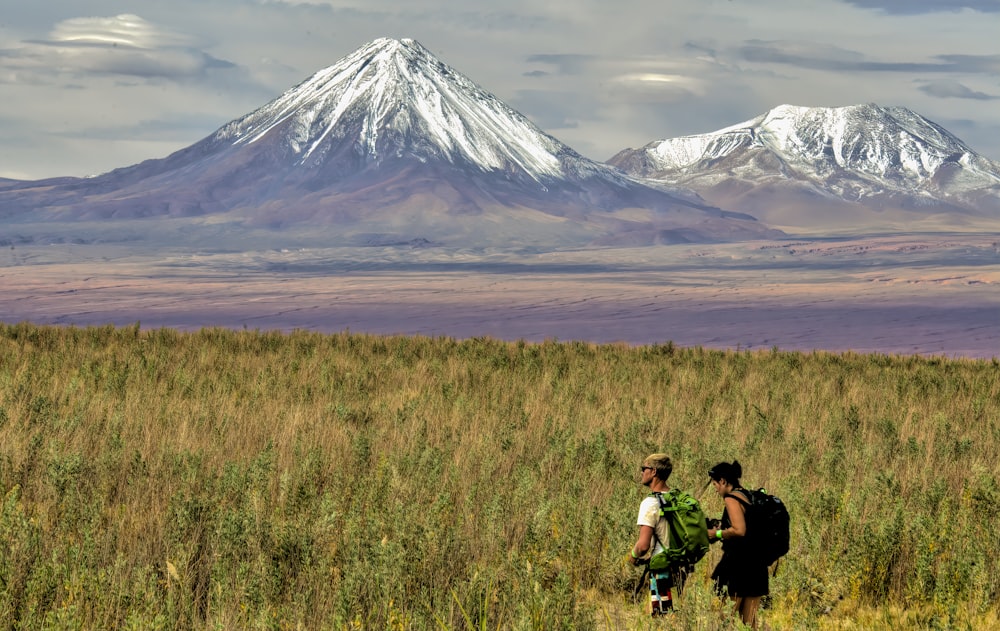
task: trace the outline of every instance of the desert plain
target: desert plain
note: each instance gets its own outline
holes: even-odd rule
[[[926,234],[809,238],[737,243],[570,250],[552,252],[471,250],[410,246],[354,248],[264,249],[248,252],[181,250],[147,252],[140,246],[86,244],[6,245],[0,255],[0,321],[82,326],[109,325],[192,330],[209,327],[438,336],[535,341],[551,340],[640,345],[662,343],[720,349],[771,349],[982,358],[1000,357],[1000,234]]]

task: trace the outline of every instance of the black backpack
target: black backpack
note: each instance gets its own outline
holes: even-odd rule
[[[786,505],[781,499],[773,495],[768,494],[764,488],[753,490],[743,489],[751,499],[749,504],[737,494],[730,494],[746,507],[747,539],[759,556],[760,560],[769,566],[788,553],[790,540],[789,530],[790,518]]]

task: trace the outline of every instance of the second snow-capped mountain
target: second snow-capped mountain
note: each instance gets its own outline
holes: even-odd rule
[[[942,127],[905,108],[868,104],[834,108],[812,108],[783,105],[751,120],[715,132],[653,142],[640,149],[622,151],[608,162],[635,176],[691,188],[715,204],[756,214],[763,220],[792,227],[870,224],[893,219],[911,221],[932,217],[939,224],[1000,219],[1000,165],[977,154]]]
[[[377,39],[255,111],[228,124],[204,140],[160,160],[152,160],[85,180],[67,179],[17,187],[4,201],[33,207],[61,218],[212,217],[210,224],[279,231],[291,241],[334,244],[430,242],[470,246],[512,245],[567,246],[594,244],[640,245],[694,241],[721,241],[774,235],[749,215],[722,211],[696,196],[649,187],[611,167],[584,158],[549,135],[412,40]]]

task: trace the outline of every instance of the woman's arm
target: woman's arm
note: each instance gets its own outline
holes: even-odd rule
[[[744,537],[746,533],[745,507],[739,500],[732,496],[728,496],[724,499],[731,526],[723,531],[721,538],[726,539],[737,537]]]

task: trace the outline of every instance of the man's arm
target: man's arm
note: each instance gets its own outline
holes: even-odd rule
[[[629,557],[631,565],[637,565],[650,549],[654,530],[652,526],[645,525],[640,526],[638,539],[632,550]]]

